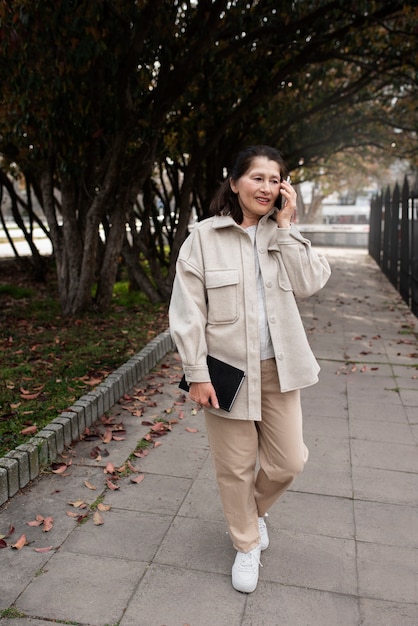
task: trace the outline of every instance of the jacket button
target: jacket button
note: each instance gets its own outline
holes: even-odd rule
[[[281,359],[282,361],[284,357],[283,353],[278,353],[277,358],[277,359],[281,361]]]
[[[270,315],[270,321],[271,323],[275,323],[276,322],[276,318],[273,314],[271,317]]]
[[[260,248],[259,251],[262,255],[263,254],[265,253],[265,249],[264,248]]]
[[[267,288],[270,288],[272,286],[272,282],[271,281],[267,281],[265,284]]]

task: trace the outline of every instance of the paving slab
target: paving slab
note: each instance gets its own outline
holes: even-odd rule
[[[304,471],[292,485],[289,491],[294,491],[321,495],[336,496],[344,498],[352,498],[353,494],[352,473],[352,467],[348,464],[344,465],[327,463],[325,466],[324,459],[314,460],[311,457]]]
[[[354,466],[352,469],[352,477],[354,498],[358,501],[365,500],[379,503],[388,503],[418,507],[418,474],[414,473]]]
[[[69,614],[73,622],[95,626],[113,625],[117,623],[121,616],[121,607],[126,606],[133,592],[147,567],[147,563],[133,563],[124,559],[80,554],[75,555],[66,551],[56,554],[45,569],[38,575],[17,600],[16,605],[19,610],[27,614],[40,615],[45,619],[54,620],[68,620]]]
[[[337,538],[353,539],[355,534],[353,503],[351,498],[338,497],[292,491],[288,491],[282,497],[278,506],[273,508],[267,520],[270,533],[275,529],[279,532],[283,530],[308,534],[317,534]]]
[[[389,423],[376,420],[351,418],[350,423],[350,433],[352,438],[361,440],[403,444],[415,446],[415,443],[412,428],[405,417],[405,423],[396,422],[396,423],[391,422]]]
[[[270,533],[272,546],[262,556],[263,567],[260,572],[260,579],[305,588],[355,595],[357,591],[356,550],[355,541],[316,534],[298,533],[272,528]],[[322,567],[317,568],[320,562]]]
[[[407,411],[405,407],[398,404],[394,405],[390,403],[382,403],[377,400],[373,401],[374,390],[372,388],[369,398],[362,401],[356,399],[356,398],[348,400],[348,410],[352,419],[367,419],[381,421],[407,423]]]
[[[356,537],[359,541],[390,546],[408,547],[412,549],[418,550],[418,512],[416,507],[396,504],[388,504],[372,502],[359,501],[354,503],[354,514],[356,533]]]
[[[109,397],[115,398],[122,380],[130,380],[133,387],[98,416],[78,443],[62,450],[63,473],[54,473],[51,466],[22,489],[14,481],[13,495],[0,509],[0,528],[8,547],[0,551],[0,623],[9,626],[44,626],[56,622],[90,626],[351,626],[418,626],[418,364],[416,342],[417,321],[380,270],[363,249],[324,249],[334,272],[323,292],[299,303],[308,335],[321,366],[320,383],[302,391],[306,441],[311,455],[303,473],[268,514],[270,546],[262,555],[259,586],[253,594],[241,594],[231,587],[230,569],[235,555],[222,512],[201,411],[178,388],[182,367],[167,338],[142,350],[141,369],[134,358],[108,381]],[[27,524],[39,516],[53,518],[52,529]],[[28,544],[19,550],[10,547],[25,533]],[[153,423],[164,421],[170,429],[153,433]],[[105,436],[110,425],[119,426],[112,439]],[[150,441],[147,456],[141,456],[146,440]],[[18,467],[15,458],[4,463]],[[98,407],[94,389],[90,395]]]
[[[387,601],[417,604],[417,584],[418,550],[407,547],[388,546],[371,543],[366,543],[357,541],[357,558],[359,593],[363,597],[378,599]]]
[[[154,563],[146,573],[141,585],[132,598],[128,608],[120,623],[120,626],[157,625],[167,624],[183,626],[185,624],[205,626],[240,626],[246,603],[246,596],[234,591],[226,575],[203,572],[183,568],[160,565]],[[156,594],[156,589],[160,589],[160,593]]]
[[[409,445],[394,443],[369,441],[356,439],[351,441],[352,455],[352,462],[353,466],[358,466],[374,468],[409,472],[418,474],[418,457],[416,447]]]
[[[359,623],[363,626],[388,626],[400,625],[405,626],[416,626],[418,623],[418,604],[397,603],[386,601],[381,601],[361,598],[360,601],[360,610],[361,620]]]
[[[358,601],[356,597],[304,588],[261,581],[257,589],[257,593],[250,596],[247,602],[245,616],[241,626],[254,626],[258,624],[265,626],[277,626],[281,624],[300,626],[352,626],[360,623]]]

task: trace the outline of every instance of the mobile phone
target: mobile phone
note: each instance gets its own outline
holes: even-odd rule
[[[282,208],[282,201],[283,199],[281,195],[279,195],[279,196],[276,203],[278,210],[281,210]],[[291,177],[288,175],[286,178],[286,182],[291,183]]]

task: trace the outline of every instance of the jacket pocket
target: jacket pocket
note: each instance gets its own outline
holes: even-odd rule
[[[279,275],[278,280],[280,288],[284,291],[293,291],[293,289],[288,276],[287,273],[284,276],[281,272]]]
[[[239,277],[238,270],[234,269],[226,269],[222,270],[205,270],[205,279],[207,291],[208,305],[208,323],[213,324],[221,324],[232,323],[238,319],[238,289]]]
[[[293,291],[293,288],[281,256],[279,254],[277,258],[278,279],[278,283],[280,288],[284,291]]]

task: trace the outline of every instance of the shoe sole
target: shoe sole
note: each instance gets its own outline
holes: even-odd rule
[[[269,546],[269,540],[266,545],[262,543],[260,543],[260,545],[261,551],[265,551]]]
[[[250,593],[254,592],[257,587],[257,584],[254,586],[248,589],[240,588],[234,585],[234,583],[232,583],[233,588],[237,591],[243,593]],[[257,582],[258,584],[258,581]]]

